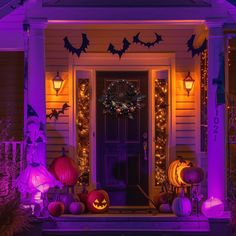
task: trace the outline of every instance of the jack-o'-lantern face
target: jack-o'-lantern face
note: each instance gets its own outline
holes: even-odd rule
[[[103,202],[101,202],[97,199],[94,199],[96,200],[92,203],[94,208],[99,209],[97,210],[102,210],[106,208],[107,206],[107,202],[105,198],[101,201]]]
[[[109,198],[107,193],[103,190],[94,190],[88,194],[87,201],[87,206],[90,211],[94,213],[102,213],[108,210],[109,206]]]

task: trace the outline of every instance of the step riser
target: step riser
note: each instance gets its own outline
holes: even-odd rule
[[[131,230],[135,231],[136,230],[153,231],[164,230],[173,231],[177,230],[188,231],[209,231],[209,226],[208,222],[56,222],[56,224],[50,223],[44,223],[43,227],[45,230],[48,229],[63,229],[61,230],[71,229],[81,231],[87,231],[106,230],[104,231],[112,230],[116,231],[123,230]]]

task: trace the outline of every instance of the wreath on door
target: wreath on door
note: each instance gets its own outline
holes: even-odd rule
[[[114,115],[124,116],[133,119],[133,115],[135,111],[140,110],[143,106],[144,108],[144,99],[146,96],[141,94],[139,90],[131,83],[126,80],[116,80],[118,81],[111,82],[107,88],[101,100],[104,108],[103,110],[105,114],[108,113]]]

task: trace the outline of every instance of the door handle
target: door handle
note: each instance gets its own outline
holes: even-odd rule
[[[146,132],[144,132],[142,136],[143,136],[143,143],[144,157],[145,162],[147,160],[147,156],[149,155],[147,155],[148,143],[147,141],[148,137],[148,133]]]
[[[144,155],[144,160],[147,160],[147,141],[143,141],[143,145]]]

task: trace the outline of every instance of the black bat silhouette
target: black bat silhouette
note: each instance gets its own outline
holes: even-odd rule
[[[78,48],[76,48],[72,45],[67,36],[64,39],[64,46],[68,51],[72,53],[72,55],[75,54],[79,57],[82,52],[85,52],[86,54],[86,48],[88,48],[89,42],[89,41],[86,34],[84,33],[82,33],[82,43],[80,47]]]
[[[145,42],[139,39],[140,32],[133,37],[133,42],[137,44],[139,43],[140,44],[146,47],[150,48],[152,46],[156,46],[154,45],[161,43],[159,42],[163,41],[162,37],[156,33],[155,32],[156,40],[152,42]]]
[[[54,120],[58,120],[60,114],[64,114],[64,111],[68,109],[70,106],[66,103],[64,103],[61,110],[51,109],[51,113],[46,115],[47,116],[45,117],[50,119],[54,117],[56,119]]]
[[[194,48],[193,43],[196,35],[194,33],[187,42],[188,50],[189,51],[193,52],[192,53],[192,57],[193,57],[197,54],[198,55],[202,52],[207,48],[207,39],[205,39],[200,47],[196,48]]]
[[[118,54],[118,55],[120,59],[122,55],[126,52],[129,47],[131,43],[125,38],[123,40],[123,48],[119,50],[115,49],[114,45],[110,43],[108,48],[107,51],[108,51],[114,55],[114,54]]]

